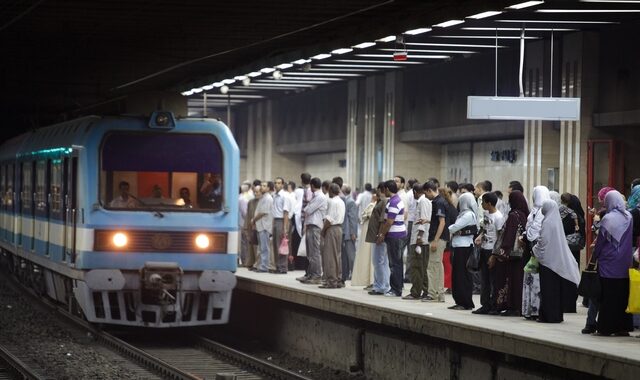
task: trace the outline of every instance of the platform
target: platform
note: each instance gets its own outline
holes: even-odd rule
[[[244,268],[238,268],[238,289],[340,315],[417,333],[432,337],[525,358],[597,376],[620,379],[639,376],[640,372],[640,340],[636,331],[633,337],[599,337],[581,334],[581,329],[585,326],[586,308],[579,305],[577,314],[565,314],[563,324],[547,324],[530,321],[517,317],[475,315],[467,311],[457,311],[446,309],[454,303],[448,294],[445,303],[432,303],[369,295],[360,287],[353,287],[348,284],[343,289],[321,289],[316,285],[304,285],[294,279],[304,273],[298,270],[284,275],[251,272]],[[474,301],[479,307],[479,296],[474,296]],[[406,283],[403,295],[408,293],[409,287]]]

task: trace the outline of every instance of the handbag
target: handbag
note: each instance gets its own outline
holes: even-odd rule
[[[628,305],[625,313],[634,314],[640,314],[640,270],[632,268],[630,268],[629,273],[630,287]]]
[[[474,273],[480,271],[480,254],[479,250],[475,247],[473,247],[473,249],[466,263],[466,269],[470,272]]]
[[[509,257],[514,258],[522,258],[523,256],[524,251],[524,247],[521,246],[518,237],[522,235],[523,229],[521,225],[518,225],[518,230],[517,228],[516,236],[513,247],[509,254]]]
[[[301,240],[297,253],[297,257],[307,257],[307,251],[306,238],[304,233],[301,238]]]
[[[599,300],[601,296],[601,284],[599,274],[597,270],[597,261],[591,261],[587,266],[582,272],[580,282],[578,288],[578,294],[584,297],[596,300]]]
[[[283,255],[284,256],[289,255],[289,241],[287,237],[285,236],[283,236],[280,243],[278,251],[279,255]]]
[[[504,231],[504,227],[496,232],[496,238],[492,252],[492,255],[501,256],[501,252],[500,252],[503,239]]]
[[[566,239],[569,246],[570,250],[574,251],[583,249],[585,244],[585,240],[580,233],[576,232],[566,236]]]

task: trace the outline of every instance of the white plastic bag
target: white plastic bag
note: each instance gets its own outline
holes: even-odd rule
[[[306,242],[306,238],[304,234],[303,234],[301,238],[301,241],[298,249],[297,256],[298,257],[307,257],[307,251]]]

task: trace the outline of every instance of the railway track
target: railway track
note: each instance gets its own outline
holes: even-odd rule
[[[33,364],[23,360],[16,355],[16,352],[6,345],[0,344],[0,380],[10,379],[11,380],[23,379],[34,380],[43,380],[47,378],[42,375],[42,369],[35,366]]]
[[[18,288],[51,312],[61,316],[73,325],[87,332],[101,345],[125,359],[119,365],[138,372],[139,378],[150,379],[174,379],[178,380],[227,379],[247,380],[252,379],[310,380],[310,379],[297,373],[279,367],[270,363],[195,334],[181,332],[179,336],[161,331],[150,334],[150,330],[129,330],[113,334],[102,330],[71,314],[64,308],[38,296],[28,289],[14,282],[14,286]],[[142,368],[136,370],[136,365]]]

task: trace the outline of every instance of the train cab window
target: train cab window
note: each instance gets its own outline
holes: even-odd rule
[[[115,132],[104,137],[101,151],[100,202],[106,209],[137,211],[149,210],[214,212],[221,210],[224,204],[223,168],[223,156],[221,147],[215,136],[203,134],[149,133]]]

